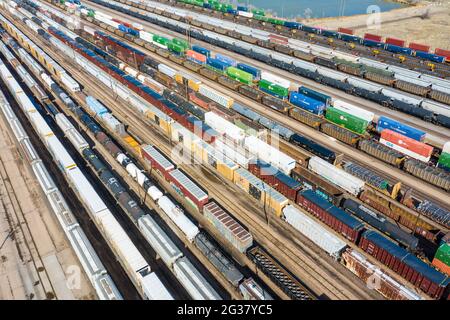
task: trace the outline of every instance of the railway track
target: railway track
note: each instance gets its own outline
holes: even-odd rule
[[[385,176],[388,180],[395,181],[400,181],[406,189],[414,189],[416,195],[423,199],[430,199],[437,203],[446,207],[449,201],[445,201],[449,195],[443,190],[429,184],[412,176],[397,168],[392,167],[366,154],[365,153],[312,128],[256,102],[245,96],[229,89],[225,88],[216,82],[200,75],[185,67],[163,58],[158,55],[127,40],[122,40],[126,43],[142,51],[156,60],[169,66],[176,69],[180,69],[202,80],[202,82],[214,89],[223,93],[235,99],[235,101],[242,103],[266,117],[283,125],[295,132],[299,132],[335,151],[344,153],[346,158],[355,163],[365,166],[369,166],[372,170]],[[424,218],[430,223],[441,229],[444,227],[431,220]],[[288,144],[294,149],[305,153],[305,151],[291,144]],[[104,30],[107,33],[117,37],[114,33]]]
[[[262,215],[258,216],[258,225],[254,227],[250,227],[255,222],[254,215],[248,212],[231,200],[235,190],[225,193],[228,195],[224,197],[224,189],[219,189],[206,179],[205,175],[185,165],[179,166],[185,170],[202,186],[207,189],[212,197],[220,200],[221,204],[226,204],[227,209],[236,214],[239,220],[249,227],[257,240],[266,248],[271,252],[279,251],[283,247],[287,249],[279,260],[286,265],[298,264],[302,266],[296,268],[296,274],[312,274],[309,279],[322,284],[316,288],[326,286],[318,291],[323,292],[325,295],[342,299],[356,299],[360,298],[369,299],[377,297],[371,293],[367,293],[367,288],[352,279],[345,279],[344,283],[325,284],[326,282],[337,277],[342,281],[342,276],[334,270],[334,266],[331,266],[330,262],[316,258],[317,252],[311,251],[306,254],[302,254],[296,253],[297,249],[294,245],[286,246],[285,241],[280,239],[277,233],[264,223]],[[72,62],[58,54],[57,60],[63,60],[65,68],[81,83],[86,87],[88,87],[104,102],[108,101],[108,105],[119,119],[133,128],[132,133],[144,141],[157,146],[167,154],[171,152],[170,147],[160,141],[167,141],[167,138],[158,133],[157,139],[154,132],[148,132],[149,123],[143,120],[141,115],[130,108],[122,108],[126,105],[125,101],[119,104],[123,107],[117,107],[118,101],[113,98],[105,89],[96,84],[84,82],[89,78],[75,67],[72,67]],[[321,262],[320,268],[317,268],[317,262]],[[323,270],[327,270],[326,274],[320,274]],[[207,169],[209,173],[215,175],[211,170]],[[309,265],[303,262],[304,260],[308,261]],[[356,290],[358,294],[351,291]],[[277,224],[281,222],[277,220]],[[259,207],[257,210],[261,211]]]
[[[207,48],[211,48],[215,52],[221,53],[234,58],[239,61],[252,65],[280,76],[291,81],[299,86],[301,84],[329,95],[333,97],[347,102],[380,115],[386,116],[420,129],[428,133],[428,142],[438,147],[442,147],[443,143],[450,140],[450,129],[449,129],[429,123],[410,115],[387,108],[368,100],[345,93],[340,90],[334,89],[325,85],[319,84],[312,80],[291,73],[245,56],[210,44],[210,43],[202,41],[189,37],[188,32],[184,34],[173,31],[134,17],[126,15],[120,12],[97,4],[89,1],[85,1],[91,6],[107,13],[111,13],[120,18],[120,17],[133,22],[138,22],[150,30],[159,34],[174,37],[180,37],[180,35],[187,38],[191,43],[200,45]],[[148,11],[132,7],[138,12],[143,11],[148,13]],[[56,10],[61,10],[59,7],[53,6]]]
[[[0,209],[6,214],[7,220],[11,230],[11,237],[14,241],[20,258],[28,271],[34,278],[35,282],[33,283],[32,292],[30,292],[28,298],[42,300],[42,299],[51,300],[58,299],[49,274],[40,254],[39,250],[31,231],[26,215],[17,197],[11,182],[11,178],[6,168],[4,160],[0,156]]]

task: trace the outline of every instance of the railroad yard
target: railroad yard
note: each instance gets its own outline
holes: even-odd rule
[[[436,48],[433,53],[428,45],[370,33],[356,36],[350,28],[323,29],[266,15],[262,10],[222,3],[217,0],[0,0],[0,259],[0,299],[45,300],[450,300],[450,51]]]

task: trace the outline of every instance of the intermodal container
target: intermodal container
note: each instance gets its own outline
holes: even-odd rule
[[[448,171],[450,171],[450,153],[442,152],[439,158],[438,162],[438,166]]]
[[[430,48],[430,46],[416,43],[412,42],[410,43],[409,44],[409,48],[414,49],[412,50],[418,51],[429,52]]]
[[[197,45],[193,45],[191,48],[192,50],[201,54],[207,57],[210,57],[211,53],[211,51],[207,49]]]
[[[273,83],[263,79],[259,81],[259,86],[258,84],[259,89],[267,93],[277,97],[281,99],[287,98],[289,93],[288,88],[285,88]]]
[[[442,243],[442,244],[438,249],[433,260],[432,264],[439,269],[445,273],[450,276],[450,245],[447,243]]]
[[[340,27],[338,28],[338,32],[347,34],[352,35],[354,34],[354,31],[352,29]]]
[[[206,62],[208,66],[212,67],[212,68],[223,72],[224,71],[229,67],[232,65],[223,61],[213,58],[208,57]]]
[[[327,106],[331,103],[331,97],[322,93],[316,91],[312,89],[308,88],[304,86],[300,86],[298,90],[299,93],[307,96],[316,100],[321,101]]]
[[[186,55],[187,59],[195,62],[201,64],[205,64],[207,60],[207,57],[204,55],[195,51],[191,50],[187,50],[186,53]]]
[[[378,120],[377,126],[377,130],[380,134],[384,129],[388,129],[396,132],[413,139],[419,141],[423,141],[426,133],[420,130],[397,121],[384,116],[380,116]]]
[[[425,162],[429,161],[433,151],[433,147],[426,144],[410,138],[388,129],[384,129],[381,133],[380,143],[392,148],[414,158]]]
[[[435,49],[435,54],[438,55],[443,56],[447,58],[450,58],[450,50],[446,50],[438,48]]]
[[[401,47],[405,47],[405,41],[403,40],[390,37],[387,37],[385,41],[386,44],[389,44]]]
[[[364,134],[368,125],[368,122],[345,112],[329,106],[326,110],[325,118],[334,123],[342,126],[352,131],[360,134]]]
[[[233,67],[229,67],[226,71],[228,76],[233,79],[238,81],[249,85],[253,83],[253,75],[237,68]]]
[[[316,100],[305,95],[295,92],[291,92],[290,95],[289,100],[292,104],[317,115],[322,115],[324,110],[325,110],[325,103],[321,101]]]
[[[368,33],[365,33],[364,38],[364,39],[378,42],[382,42],[382,36],[377,35]]]
[[[261,70],[255,67],[241,63],[238,63],[236,67],[241,70],[251,74],[254,78],[255,80],[259,80],[261,75]]]
[[[237,63],[236,60],[233,59],[227,56],[217,53],[214,58],[224,63],[229,65],[230,66],[236,66]]]

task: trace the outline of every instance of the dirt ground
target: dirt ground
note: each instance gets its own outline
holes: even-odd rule
[[[380,35],[384,37],[392,37],[402,39],[408,42],[416,42],[431,45],[433,52],[435,48],[450,49],[450,0],[432,1],[423,1],[419,0],[415,5],[378,14],[363,15],[359,15],[347,17],[340,17],[316,19],[305,19],[300,21],[303,23],[330,29],[336,29],[339,27],[347,27],[353,29],[356,35],[362,36],[367,32]]]

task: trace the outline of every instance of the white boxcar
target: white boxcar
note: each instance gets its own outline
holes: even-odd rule
[[[168,236],[154,220],[151,216],[147,215],[143,215],[138,221],[139,228],[146,239],[168,267],[172,268],[173,263],[179,258],[184,255]]]
[[[111,114],[109,113],[104,113],[100,115],[101,118],[104,122],[110,129],[111,130],[122,136],[123,135],[126,133],[124,125],[116,118]]]
[[[95,216],[97,213],[101,213],[103,211],[109,211],[103,201],[98,194],[94,192],[95,190],[80,170],[79,168],[75,168],[67,171],[67,175],[72,184],[74,185],[82,201],[90,212]]]
[[[60,129],[64,132],[74,128],[73,124],[72,124],[66,116],[62,113],[59,113],[55,115],[55,120]]]
[[[142,280],[142,287],[144,294],[144,298],[148,300],[173,300],[172,296],[154,272],[152,272],[144,277]]]
[[[395,79],[404,81],[410,83],[420,86],[425,87],[429,87],[431,84],[427,81],[422,80],[415,77],[413,79],[412,77],[395,73],[397,74],[394,74]]]
[[[222,154],[224,158],[225,157],[235,162],[242,167],[247,168],[250,161],[251,161],[255,158],[251,156],[246,156],[246,152],[243,148],[236,146],[237,147],[232,147],[227,145],[221,141],[217,139],[214,142],[216,153]]]
[[[416,98],[415,97],[389,89],[383,88],[381,93],[393,99],[395,99],[414,105],[419,105],[423,100],[424,99]]]
[[[120,258],[121,262],[125,265],[125,269],[129,272],[131,276],[135,277],[134,273],[138,273],[144,276],[150,272],[150,268],[145,260],[125,231],[109,210],[105,210],[95,215],[105,237],[112,245],[116,253]]]
[[[251,18],[253,17],[253,13],[244,11],[240,11],[240,10],[237,12],[239,16],[248,17],[246,18]]]
[[[158,71],[159,71],[164,74],[172,78],[174,78],[177,72],[177,71],[169,67],[168,66],[161,63],[159,64],[158,65]]]
[[[41,187],[45,194],[47,194],[55,190],[56,188],[55,184],[54,183],[44,165],[42,161],[38,161],[34,163],[33,162],[32,167],[33,171]]]
[[[432,113],[444,115],[448,117],[450,117],[450,106],[446,105],[436,102],[429,100],[423,100],[421,104],[422,108],[434,112]]]
[[[230,108],[232,105],[234,101],[233,99],[221,94],[214,90],[208,87],[203,84],[202,83],[199,87],[199,93],[207,97],[221,105],[225,107]]]
[[[388,68],[388,70],[393,72],[396,74],[404,75],[413,78],[418,78],[422,75],[420,74],[422,73],[414,71],[410,70],[404,68],[391,65],[389,65]]]
[[[96,290],[98,296],[100,300],[123,300],[123,298],[118,290],[115,285],[113,281],[109,275],[105,274],[100,276],[95,280],[95,284],[94,286]]]
[[[218,294],[201,274],[192,264],[186,257],[178,259],[174,264],[174,273],[177,278],[194,300],[221,300],[221,298]]]
[[[162,196],[158,201],[159,206],[168,216],[183,232],[191,243],[195,237],[199,232],[198,228],[192,221],[187,218],[182,210],[177,206],[166,196]]]
[[[338,81],[345,81],[349,76],[344,73],[332,70],[328,68],[322,67],[318,67],[317,72],[318,73],[321,75],[334,79]]]
[[[81,151],[82,150],[89,147],[89,145],[88,143],[78,131],[74,128],[75,129],[71,129],[65,132],[65,134],[69,141],[73,144],[76,149]]]
[[[375,114],[371,112],[361,108],[355,106],[349,103],[345,102],[341,100],[334,100],[333,103],[333,107],[337,109],[345,112],[351,115],[355,116],[368,122],[372,122],[374,118]]]
[[[285,88],[289,88],[291,84],[291,82],[290,81],[280,77],[274,75],[265,71],[261,71],[261,79],[266,80],[281,86]]]
[[[365,65],[383,70],[386,70],[389,66],[390,65],[380,62],[371,59],[363,58],[359,58],[359,62]]]
[[[206,112],[205,115],[205,122],[214,129],[221,134],[226,136],[226,138],[230,138],[236,142],[241,143],[245,137],[245,133],[243,130],[232,123],[221,117],[217,114],[213,112]]]
[[[245,146],[249,152],[255,155],[262,160],[271,164],[286,174],[290,175],[291,170],[295,168],[296,163],[295,159],[283,153],[275,146],[270,145],[265,142],[254,136],[249,136],[245,138],[244,143]]]
[[[297,59],[296,58],[293,62],[293,64],[297,67],[313,72],[315,72],[318,68],[318,66],[312,63],[304,61]]]
[[[58,164],[61,170],[66,171],[67,171],[78,166],[76,164],[63,145],[58,139],[56,136],[52,135],[52,136],[47,137],[46,141],[48,148],[54,159]]]
[[[320,158],[316,156],[310,158],[308,165],[308,168],[314,172],[318,174],[327,180],[340,187],[352,194],[356,196],[364,189],[365,182],[355,177]]]
[[[283,209],[283,213],[286,220],[292,226],[322,249],[326,251],[329,255],[337,259],[343,250],[347,247],[346,243],[334,234],[328,231],[313,219],[296,208],[292,205],[288,205]]]

